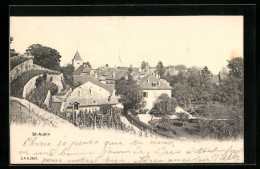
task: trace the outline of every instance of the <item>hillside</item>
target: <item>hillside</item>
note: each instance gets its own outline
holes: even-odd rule
[[[40,108],[34,104],[24,99],[17,98],[15,97],[11,97],[10,100],[10,124],[23,124],[34,126],[44,127],[47,126],[56,128],[57,127],[68,127],[75,128],[75,126],[67,121],[45,110]]]

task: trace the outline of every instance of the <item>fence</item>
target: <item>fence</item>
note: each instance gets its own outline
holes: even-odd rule
[[[157,128],[149,125],[141,121],[137,117],[133,115],[129,112],[130,113],[126,113],[125,116],[127,119],[129,121],[135,126],[142,131],[148,132],[146,131],[148,131],[153,134],[158,134],[158,135],[170,138],[176,138],[172,136],[172,135]]]

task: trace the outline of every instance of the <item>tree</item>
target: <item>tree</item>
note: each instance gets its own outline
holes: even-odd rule
[[[175,109],[177,105],[177,103],[176,99],[172,98],[171,98],[166,94],[161,94],[157,99],[153,107],[150,112],[150,114],[152,114],[156,116],[163,116],[173,114],[175,113]]]
[[[34,60],[33,58],[34,63],[41,66],[49,69],[58,70],[58,69],[60,66],[60,60],[61,56],[58,51],[49,47],[44,46],[39,44],[35,44],[30,46],[26,49],[26,53],[29,55],[30,55],[34,56]]]
[[[229,72],[229,76],[231,76],[242,79],[243,77],[243,69],[244,71],[243,64],[243,58],[239,57],[236,57],[230,60],[228,60],[228,65],[226,66],[230,69]]]
[[[146,72],[148,70],[149,66],[148,62],[143,61],[141,64],[141,69],[145,71]]]
[[[143,104],[142,98],[141,91],[135,80],[129,80],[119,79],[121,80],[116,80],[115,84],[116,94],[120,96],[119,101],[120,102],[123,104],[124,108],[125,111],[129,109],[138,109],[142,108]]]
[[[188,68],[184,65],[176,65],[175,68],[178,72],[181,72],[186,70]]]
[[[209,70],[207,66],[205,66],[201,71],[201,79],[200,77],[201,81],[201,86],[204,87],[209,87],[211,81],[212,75],[212,74]]]
[[[73,77],[73,73],[75,68],[74,67],[72,64],[67,64],[67,65],[60,68],[60,71],[63,73],[65,81],[69,84],[69,85],[74,86]]]
[[[133,68],[131,64],[130,67],[128,69],[128,80],[131,80],[129,81],[133,80],[133,76],[132,71],[133,73]]]
[[[156,68],[157,68],[158,73],[161,79],[165,78],[165,69],[162,62],[160,61],[159,61]]]
[[[16,49],[11,49],[10,47],[10,57],[18,56],[18,53],[14,50]],[[10,38],[10,44],[12,44],[13,40],[14,40],[12,36]]]

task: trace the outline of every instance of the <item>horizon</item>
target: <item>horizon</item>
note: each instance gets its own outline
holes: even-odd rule
[[[83,61],[88,62],[95,68],[108,64],[111,67],[127,67],[131,66],[140,68],[142,60],[148,62],[151,67],[155,67],[159,61],[162,61],[164,67],[183,64],[187,67],[193,67],[191,66],[202,67],[207,66],[213,74],[217,74],[222,68],[227,66],[227,60],[239,56],[243,58],[243,16],[141,16],[129,16],[125,17],[119,16],[114,16],[110,17],[10,17],[10,36],[13,36],[14,40],[10,46],[18,52],[23,53],[31,44],[40,44],[57,50],[61,56],[61,66],[71,63],[76,52],[78,51]]]

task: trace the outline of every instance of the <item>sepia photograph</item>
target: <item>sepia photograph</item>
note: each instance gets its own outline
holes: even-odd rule
[[[10,37],[9,72],[10,96],[9,107],[10,141],[10,164],[117,164],[178,163],[244,163],[244,27],[244,19],[242,15],[230,16],[203,15],[203,16],[50,16],[10,16]]]

